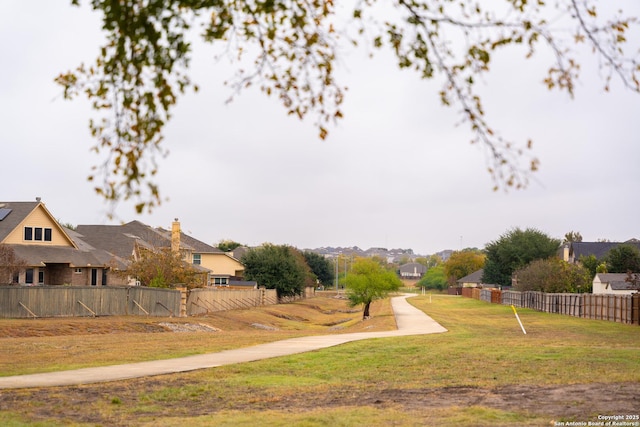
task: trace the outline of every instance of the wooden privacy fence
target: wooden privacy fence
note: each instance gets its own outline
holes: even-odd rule
[[[201,288],[190,290],[186,304],[186,311],[187,315],[194,315],[205,314],[211,312],[222,311],[252,307],[278,304],[278,299],[276,289],[225,290]]]
[[[108,316],[138,314],[154,316],[167,316],[178,315],[180,311],[180,292],[175,290],[138,287],[124,287],[40,286],[32,287],[2,286],[0,290],[0,317],[5,318]]]
[[[127,287],[37,286],[31,287],[9,286],[0,286],[0,318],[72,317],[134,315],[167,317],[204,314],[210,312],[276,304],[279,303],[276,290],[271,289],[229,290],[203,289],[183,290],[140,287]]]
[[[130,287],[127,304],[127,314],[145,315],[163,317],[167,317],[180,316],[181,310],[181,304],[182,296],[180,290],[154,288],[136,287]]]
[[[548,293],[528,291],[524,292],[512,291],[502,291],[490,289],[462,288],[462,296],[505,305],[512,305],[516,307],[528,308],[544,312],[562,314],[585,318],[612,321],[623,323],[640,325],[640,293],[629,295],[589,294]]]
[[[582,317],[594,319],[612,320],[624,323],[640,324],[640,294],[635,294],[630,296],[618,295],[588,294],[584,294],[584,300]]]

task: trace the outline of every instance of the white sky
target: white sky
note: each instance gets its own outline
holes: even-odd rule
[[[136,215],[131,204],[121,204],[116,211],[118,220],[126,222],[137,219],[154,226],[168,227],[175,216],[180,219],[184,231],[211,245],[226,237],[252,246],[267,242],[304,248],[343,246],[411,248],[420,255],[464,247],[482,247],[512,227],[535,227],[559,239],[570,230],[579,231],[587,242],[604,237],[617,242],[640,236],[640,167],[640,95],[624,91],[616,81],[612,93],[603,93],[596,62],[589,60],[573,101],[562,93],[547,91],[542,84],[545,64],[524,60],[521,51],[506,51],[493,67],[493,74],[483,82],[481,91],[490,122],[506,137],[522,141],[534,139],[534,153],[542,163],[526,191],[494,192],[482,149],[468,144],[471,137],[466,125],[455,126],[459,119],[456,108],[441,108],[437,95],[441,83],[421,81],[410,72],[400,72],[383,54],[369,61],[363,53],[351,53],[343,59],[340,73],[349,90],[343,110],[346,117],[320,142],[312,119],[303,122],[288,116],[278,102],[251,89],[226,106],[229,90],[221,84],[233,74],[227,66],[214,63],[212,50],[206,47],[195,56],[191,75],[202,90],[182,98],[166,131],[165,146],[171,154],[162,161],[158,179],[163,196],[170,198],[150,215]],[[88,151],[93,144],[88,129],[88,118],[94,116],[86,100],[64,101],[53,79],[59,73],[94,60],[102,41],[98,14],[69,6],[69,0],[38,2],[11,0],[0,3],[0,158],[2,162],[1,201],[28,201],[40,196],[54,216],[66,224],[108,224],[107,206],[85,179],[101,158]],[[628,0],[616,3],[636,16],[640,15],[640,1]]]

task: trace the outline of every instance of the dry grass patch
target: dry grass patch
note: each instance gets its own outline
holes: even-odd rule
[[[389,301],[378,302],[373,306],[375,318],[361,322],[361,311],[355,312],[348,307],[346,300],[338,298],[332,293],[323,293],[316,297],[288,304],[212,313],[205,316],[186,318],[163,318],[132,316],[124,317],[24,319],[0,319],[0,376],[45,372],[186,356],[249,346],[304,335],[345,333],[350,332],[387,330],[395,329],[395,322]],[[272,330],[255,327],[257,324],[271,326]],[[194,330],[190,332],[173,332],[190,329]],[[203,328],[193,328],[201,324]]]

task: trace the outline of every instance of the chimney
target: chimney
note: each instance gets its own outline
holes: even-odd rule
[[[180,232],[181,234],[180,225],[178,218],[175,218],[173,224],[172,222],[171,235],[171,251],[174,252],[179,252],[180,250]]]

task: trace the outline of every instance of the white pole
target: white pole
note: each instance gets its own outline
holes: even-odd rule
[[[526,333],[525,329],[520,319],[514,306],[515,305],[511,305],[511,306],[519,324],[523,332],[523,334],[527,334]]]

